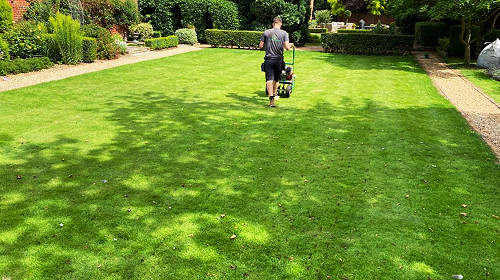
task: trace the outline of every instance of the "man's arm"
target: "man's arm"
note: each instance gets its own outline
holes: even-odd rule
[[[259,45],[259,49],[262,49],[264,46],[264,41],[260,41]]]
[[[284,44],[285,49],[288,50],[292,49],[292,43],[291,45],[289,41],[285,41]]]

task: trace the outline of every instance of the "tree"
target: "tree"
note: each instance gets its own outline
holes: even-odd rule
[[[12,9],[9,4],[6,0],[0,0],[0,33],[2,33],[6,31],[12,23],[13,19],[13,14]]]
[[[462,29],[460,35],[460,40],[465,48],[465,54],[464,61],[465,65],[469,65],[471,54],[470,50],[472,44],[482,39],[493,31],[496,21],[500,15],[500,0],[436,0],[436,4],[429,8],[429,14],[435,19],[452,18],[450,19],[460,20]],[[487,23],[491,24],[478,36],[472,39],[472,30],[473,26],[481,26]]]
[[[344,16],[346,10],[355,11],[359,11],[364,9],[368,9],[372,14],[376,15],[380,15],[384,12],[387,5],[387,0],[328,0],[331,6],[331,15]]]

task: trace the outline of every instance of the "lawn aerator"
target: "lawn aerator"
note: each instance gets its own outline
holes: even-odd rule
[[[282,73],[279,82],[279,86],[277,92],[280,97],[289,98],[294,88],[295,84],[295,76],[293,66],[294,68],[295,60],[295,46],[292,46],[292,62],[285,62],[285,69],[282,70]],[[269,95],[267,91],[267,86],[266,89],[266,94]]]

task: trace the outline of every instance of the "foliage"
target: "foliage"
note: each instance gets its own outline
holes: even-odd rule
[[[9,30],[12,24],[13,20],[13,12],[11,7],[7,1],[8,0],[0,0],[0,33],[3,33]]]
[[[152,38],[158,38],[162,37],[162,35],[161,31],[153,31]]]
[[[48,57],[36,57],[32,58],[28,58],[24,59],[18,58],[11,60],[0,60],[0,76],[4,76],[10,74],[14,74],[25,73],[39,70],[49,68],[54,65],[53,64]]]
[[[349,12],[354,11],[361,11],[367,8],[372,14],[376,15],[380,15],[384,12],[387,5],[388,0],[327,0],[331,7],[331,11],[332,15],[351,17],[346,15],[346,11],[349,10]]]
[[[389,0],[387,6],[387,13],[395,19],[396,25],[402,29],[405,34],[414,34],[414,29],[416,22],[421,21],[428,21],[432,18],[428,14],[429,6],[434,4],[435,0]]]
[[[7,33],[6,33],[4,38],[9,45],[10,53],[11,58],[28,58],[42,54],[44,50],[44,46],[43,42],[41,38],[42,32],[41,33],[42,28],[40,25],[36,25],[25,21],[15,24],[11,30]]]
[[[131,26],[129,29],[130,34],[131,33],[135,33],[139,34],[139,40],[149,39],[152,38],[153,32],[153,26],[149,23],[139,23],[139,24]]]
[[[199,40],[203,42],[205,41],[204,33],[205,29],[213,28],[224,29],[237,29],[239,25],[238,11],[235,3],[227,0],[145,0],[140,2],[140,10],[142,15],[152,23],[155,30],[161,31],[163,35],[170,35],[174,34],[175,30],[191,26],[195,27]]]
[[[68,0],[43,0],[39,1],[28,1],[29,5],[26,11],[23,15],[23,19],[35,22],[42,22],[48,24],[50,17],[55,17],[58,12],[65,14],[70,14],[70,5]]]
[[[177,37],[175,35],[171,35],[171,36],[156,38],[150,39],[146,39],[145,41],[145,45],[150,48],[154,50],[163,49],[173,47],[177,47],[179,42]]]
[[[55,34],[42,34],[42,39],[44,43],[44,55],[48,57],[51,61],[56,62],[61,62],[62,60],[61,53],[57,42],[55,38]]]
[[[308,38],[307,43],[321,43],[321,34],[317,33],[310,33]]]
[[[379,34],[388,34],[389,32],[388,28],[384,27],[379,19],[378,22],[374,29],[373,28],[374,33]]]
[[[94,23],[106,28],[111,28],[115,26],[122,31],[126,31],[130,26],[139,22],[139,14],[137,6],[134,1],[130,0],[82,0],[82,4],[85,14],[85,18],[86,22]]]
[[[97,57],[97,42],[95,38],[87,37],[83,37],[82,42],[82,61],[86,63],[91,63],[95,61]]]
[[[309,33],[327,33],[328,31],[328,29],[326,28],[309,28],[308,31],[309,29]]]
[[[193,45],[197,43],[197,35],[194,29],[185,28],[183,29],[179,29],[175,31],[175,37],[176,35],[178,39],[180,44],[188,44]]]
[[[119,53],[122,55],[126,54],[127,50],[127,45],[123,38],[118,34],[113,34],[112,37],[113,41],[114,39],[115,44],[119,50]]]
[[[325,24],[330,23],[330,11],[328,10],[322,10],[320,11],[316,11],[315,14],[315,18],[317,22],[318,26],[320,24]]]
[[[404,35],[392,35],[368,33],[328,33],[321,35],[322,45],[326,52],[330,52],[350,54],[375,55],[394,55],[409,54],[413,47],[414,36]]]
[[[120,50],[112,36],[111,32],[108,30],[95,24],[87,24],[89,25],[84,25],[82,29],[84,36],[95,38],[97,41],[97,57],[100,59],[114,59],[119,54]]]
[[[72,19],[71,16],[62,14],[63,13],[57,13],[55,17],[50,17],[49,21],[54,34],[54,38],[57,45],[61,54],[61,59],[62,63],[67,64],[78,64],[82,59],[82,34],[80,28],[80,23],[77,21]]]
[[[450,51],[451,48],[450,39],[449,37],[445,37],[443,38],[439,38],[438,41],[438,50],[441,52],[446,54],[447,55]]]
[[[0,60],[9,60],[10,58],[10,53],[8,44],[4,40],[0,38]]]
[[[254,15],[256,15],[256,18],[252,25],[252,29],[262,31],[271,27],[274,17],[279,16],[282,18],[283,24],[282,28],[289,33],[290,41],[299,46],[305,44],[308,37],[308,23],[310,14],[309,1],[302,0],[298,0],[287,2],[283,0],[277,0],[273,1],[269,0],[256,0],[251,5],[251,10]]]
[[[496,29],[498,30],[494,30],[489,34],[484,37],[484,42],[492,42],[499,38],[500,38],[500,30]]]
[[[207,43],[215,47],[232,47],[257,49],[263,32],[255,31],[223,30],[207,29],[206,32]]]
[[[461,31],[459,35],[459,41],[464,47],[464,63],[469,66],[472,52],[471,48],[477,41],[481,41],[485,36],[492,32],[497,20],[500,15],[500,1],[496,0],[477,0],[473,1],[469,0],[457,0],[453,1],[445,0],[436,0],[436,4],[429,9],[429,13],[433,18],[438,19],[448,18],[461,21]],[[479,27],[487,23],[490,25],[474,37],[473,34],[473,27]],[[453,46],[453,36],[450,35]]]
[[[450,56],[459,57],[464,57],[465,55],[465,49],[461,41],[460,36],[462,28],[461,24],[456,26],[452,26],[450,29],[449,38],[450,36],[450,50],[449,54]],[[480,33],[480,28],[477,26],[473,26],[475,27],[471,27],[471,40],[476,40],[478,37]],[[471,50],[471,53],[475,53],[476,48],[476,44],[474,44],[470,46]]]
[[[417,22],[415,26],[415,39],[417,43],[423,46],[438,46],[438,38],[442,38],[445,37],[446,29],[446,24],[441,22]]]

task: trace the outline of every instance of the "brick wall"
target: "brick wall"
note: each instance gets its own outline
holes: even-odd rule
[[[29,2],[25,0],[8,0],[8,1],[11,6],[13,10],[13,18],[16,22],[21,20],[24,13],[29,5]]]

